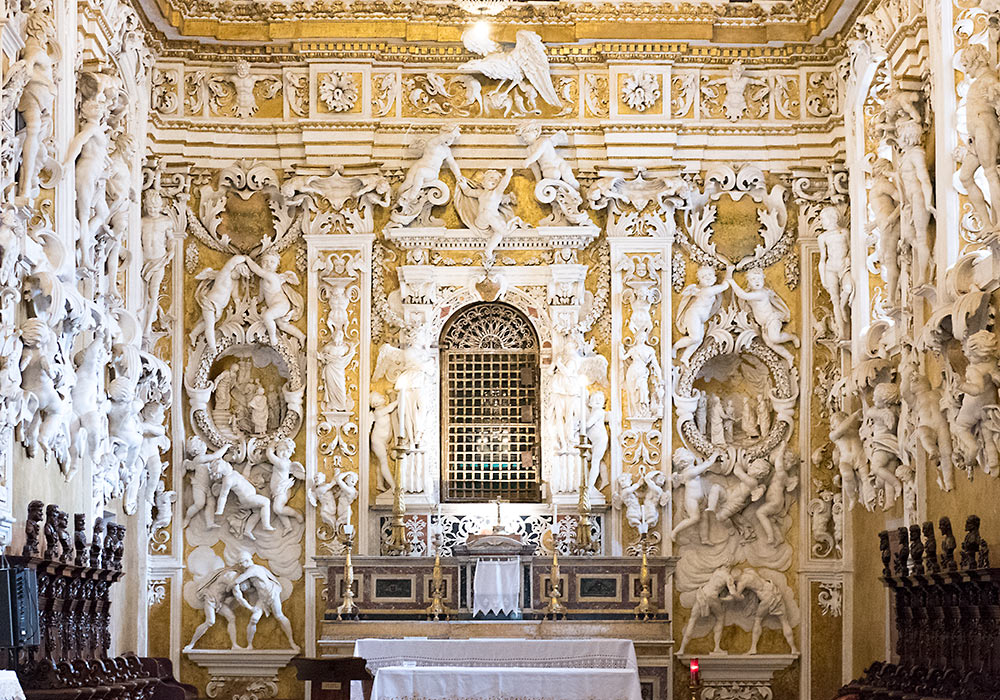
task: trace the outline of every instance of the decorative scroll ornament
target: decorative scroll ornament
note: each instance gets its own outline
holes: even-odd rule
[[[216,251],[232,254],[245,254],[256,256],[264,251],[280,253],[290,246],[301,233],[303,224],[298,200],[291,199],[285,194],[288,190],[280,186],[279,178],[273,169],[263,164],[240,161],[219,171],[217,187],[207,184],[201,187],[199,211],[188,216],[188,231],[203,244]],[[227,210],[228,198],[233,194],[245,202],[257,193],[264,193],[276,235],[248,242],[234,241],[229,234],[222,230],[223,216]]]
[[[285,181],[280,188],[282,197],[288,207],[304,207],[310,214],[301,226],[304,234],[368,234],[374,232],[374,213],[376,207],[389,207],[391,192],[388,180],[378,172],[357,174],[352,176],[345,175],[336,168],[330,175],[304,175],[292,177]]]
[[[821,614],[825,616],[839,617],[842,615],[843,593],[843,585],[839,580],[834,582],[821,582],[819,585],[819,591],[817,600],[821,610]]]
[[[645,169],[637,168],[632,180],[621,174],[604,176],[593,185],[588,193],[591,209],[608,211],[607,233],[609,237],[646,236],[673,240],[676,229],[674,210],[687,206],[691,188],[687,182],[678,178],[653,177],[646,179]],[[647,211],[651,204],[653,209]]]
[[[785,186],[778,184],[767,190],[763,173],[757,166],[747,165],[737,171],[727,166],[720,166],[708,171],[704,190],[691,196],[689,209],[685,212],[685,226],[681,229],[680,242],[696,263],[722,269],[735,264],[736,271],[753,267],[769,267],[785,255],[794,241],[794,232],[787,229],[788,217],[785,202]],[[717,216],[717,202],[724,194],[738,202],[746,195],[761,206],[756,213],[761,226],[758,233],[761,239],[752,254],[734,261],[718,251],[714,240],[714,226]]]

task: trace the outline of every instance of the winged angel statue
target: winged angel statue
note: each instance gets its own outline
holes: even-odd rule
[[[433,352],[430,348],[430,338],[426,329],[419,327],[410,332],[399,348],[386,343],[379,350],[373,379],[385,378],[392,382],[396,393],[396,435],[409,446],[416,448],[420,446],[427,418],[427,391],[434,379],[435,368]]]
[[[505,51],[501,45],[491,39],[482,26],[476,25],[462,32],[462,41],[466,49],[483,57],[469,61],[459,68],[464,73],[478,73],[501,82],[486,96],[490,106],[509,114],[514,105],[510,93],[514,87],[519,87],[524,94],[528,112],[534,110],[538,95],[550,106],[561,108],[562,103],[553,84],[545,46],[537,33],[525,30],[516,32],[515,47]]]

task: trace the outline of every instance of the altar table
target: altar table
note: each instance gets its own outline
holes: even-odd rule
[[[428,666],[556,668],[638,669],[632,640],[601,638],[558,639],[481,638],[469,639],[370,639],[357,639],[354,649],[354,656],[364,658],[368,669],[373,673],[384,667],[405,665]]]
[[[636,669],[612,668],[546,668],[426,666],[403,667],[392,666],[379,669],[375,676],[372,700],[641,700],[639,680]]]

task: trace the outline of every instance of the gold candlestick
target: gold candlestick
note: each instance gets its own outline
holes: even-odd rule
[[[428,618],[437,621],[443,616],[447,621],[450,617],[450,610],[443,604],[444,590],[444,580],[441,569],[439,549],[436,548],[431,587],[432,595],[432,600],[430,605],[426,610]]]
[[[581,454],[582,463],[578,507],[578,520],[576,530],[575,552],[579,554],[590,554],[595,552],[597,548],[596,544],[593,540],[591,532],[591,505],[589,493],[588,468],[592,447],[590,442],[585,433],[581,433],[578,448]]]
[[[401,479],[401,467],[403,455],[410,455],[411,451],[402,445],[402,438],[397,438],[397,443],[394,449],[395,463],[395,483],[390,540],[385,547],[390,555],[407,555],[411,549],[404,521],[405,509]]]
[[[350,524],[341,526],[338,536],[346,546],[346,555],[343,578],[344,590],[342,602],[337,609],[337,620],[341,620],[345,616],[349,618],[358,618],[359,608],[354,602],[354,593],[353,589],[354,577],[351,555],[354,538],[354,528]]]
[[[640,576],[640,602],[634,611],[636,618],[640,620],[647,620],[658,612],[658,608],[650,600],[652,594],[651,587],[651,578],[649,572],[647,554],[647,533],[643,532],[640,537],[640,546],[642,553]]]
[[[561,583],[557,547],[559,542],[554,542],[552,563],[550,569],[550,585],[549,602],[545,609],[544,613],[546,618],[557,619],[561,617],[565,618],[566,614],[566,608],[561,602]]]

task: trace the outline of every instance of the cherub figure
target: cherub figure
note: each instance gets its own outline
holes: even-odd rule
[[[747,93],[747,89],[752,86],[757,86],[761,89],[750,99],[755,99],[759,95],[766,94],[767,84],[765,80],[748,76],[745,67],[739,59],[730,65],[728,77],[706,81],[702,89],[710,99],[716,96],[715,86],[724,85],[726,90],[723,106],[727,118],[732,121],[736,121],[745,115],[749,107]]]
[[[418,207],[421,196],[426,189],[438,180],[442,166],[446,164],[458,183],[465,181],[451,152],[451,147],[461,134],[457,126],[443,126],[439,134],[429,139],[425,144],[420,157],[411,165],[399,190],[396,206],[389,218],[397,225],[407,225],[420,215]]]
[[[977,464],[982,453],[985,474],[994,474],[1000,466],[995,433],[988,427],[989,414],[1000,402],[998,391],[1000,384],[1000,368],[997,363],[997,341],[991,331],[981,330],[969,336],[965,343],[965,354],[968,359],[964,380],[958,388],[962,395],[961,406],[954,422],[958,448],[965,465]]]
[[[642,503],[642,519],[648,528],[655,527],[659,521],[661,509],[668,504],[671,494],[666,488],[668,481],[666,474],[658,470],[650,470],[643,477],[642,481],[646,488]]]
[[[775,516],[779,516],[784,509],[786,493],[791,493],[798,487],[798,476],[792,473],[790,462],[795,458],[789,450],[778,447],[774,454],[774,470],[763,497],[763,502],[757,507],[756,516],[768,542],[773,545],[777,545],[780,539],[779,534],[775,529],[771,519]]]
[[[154,494],[155,517],[152,519],[150,528],[152,532],[169,526],[173,516],[173,505],[177,499],[177,495],[174,490],[166,490],[163,480],[157,482]]]
[[[714,648],[712,653],[722,653],[721,644],[721,638],[725,623],[725,601],[737,596],[736,583],[728,566],[720,566],[714,570],[705,584],[695,592],[695,602],[691,609],[690,616],[684,630],[680,647],[677,653],[683,654],[698,622],[706,618],[713,618],[713,632]]]
[[[273,532],[274,528],[270,523],[271,509],[271,504],[269,500],[257,492],[252,483],[245,476],[234,470],[232,464],[221,458],[214,461],[210,468],[213,477],[220,485],[215,514],[217,516],[223,515],[230,493],[235,494],[239,502],[240,507],[249,510],[251,514],[244,532],[249,539],[255,539],[252,532],[258,521],[264,530]]]
[[[568,145],[568,137],[565,131],[558,131],[543,137],[541,126],[536,122],[530,120],[517,129],[517,135],[528,147],[528,155],[522,167],[527,168],[537,165],[542,179],[552,180],[564,183],[574,190],[580,190],[580,185],[567,161],[557,152],[557,147]]]
[[[278,517],[282,523],[284,532],[290,531],[292,518],[301,523],[303,519],[303,515],[288,505],[291,489],[294,488],[296,478],[305,479],[305,472],[302,464],[291,459],[295,448],[294,442],[289,438],[280,438],[266,448],[265,452],[267,459],[271,466],[271,473],[269,483],[271,494],[271,512]]]
[[[865,459],[864,448],[859,433],[862,413],[860,409],[848,414],[839,408],[832,413],[830,421],[831,430],[829,436],[834,448],[832,457],[841,478],[841,488],[847,500],[848,508],[851,509],[866,489],[860,488],[855,475],[855,470]],[[863,500],[867,508],[871,505],[868,501]]]
[[[834,320],[840,339],[847,339],[850,331],[848,322],[850,300],[853,294],[853,284],[850,274],[850,231],[842,225],[840,210],[834,206],[826,206],[820,213],[819,218],[823,230],[817,235],[817,242],[820,254],[819,267],[820,281],[830,297],[834,314]]]
[[[614,507],[624,509],[626,522],[641,533],[645,531],[644,528],[642,506],[637,492],[642,486],[642,479],[634,484],[630,473],[624,472],[617,479],[618,489],[613,495],[612,503]]]
[[[23,395],[23,411],[19,429],[20,438],[29,457],[35,454],[36,447],[40,444],[46,456],[54,447],[64,429],[64,421],[70,408],[68,398],[64,393],[65,368],[55,362],[57,346],[55,337],[50,327],[42,319],[32,318],[21,322],[20,333],[23,346],[20,361],[21,386]]]
[[[673,471],[670,478],[670,484],[676,488],[681,486],[685,487],[684,504],[684,511],[686,515],[673,529],[670,534],[670,539],[676,541],[677,535],[693,525],[700,525],[702,542],[708,542],[708,520],[702,517],[702,505],[706,503],[708,498],[708,484],[703,475],[720,457],[720,453],[714,453],[701,463],[697,462],[694,453],[685,448],[678,448],[673,454]]]
[[[897,434],[899,403],[899,389],[895,383],[884,381],[875,386],[872,393],[872,406],[864,411],[865,421],[862,433],[872,474],[883,483],[885,491],[885,508],[889,509],[901,493],[902,485],[894,473],[895,466],[899,464],[899,450]]]
[[[218,272],[211,268],[207,268],[196,275],[196,279],[200,280],[195,292],[195,298],[202,312],[202,317],[192,330],[190,340],[193,345],[198,335],[204,333],[208,351],[214,354],[216,350],[216,338],[215,327],[231,300],[236,287],[237,277],[245,276],[247,268],[246,263],[247,258],[242,255],[233,255]]]
[[[795,348],[799,348],[799,340],[797,336],[782,329],[791,317],[790,309],[781,297],[765,285],[764,272],[759,268],[749,268],[746,275],[748,290],[744,290],[731,279],[729,283],[737,297],[747,302],[756,323],[760,326],[762,339],[766,345],[785,359],[791,367],[795,363],[791,353],[783,347],[784,343],[791,342]]]
[[[277,253],[269,252],[262,256],[260,266],[250,258],[245,259],[247,267],[259,277],[261,299],[264,307],[261,311],[261,321],[267,331],[271,345],[278,345],[278,329],[297,339],[300,343],[304,343],[305,335],[292,324],[301,315],[302,305],[302,296],[291,286],[299,284],[298,275],[293,271],[278,272],[280,257]]]
[[[337,532],[341,532],[345,526],[350,524],[352,512],[352,505],[357,498],[359,493],[357,488],[359,477],[355,472],[337,470],[334,475],[334,480],[337,485]]]
[[[331,532],[336,533],[338,524],[337,512],[338,508],[336,491],[338,487],[336,480],[327,481],[324,472],[318,472],[313,476],[313,481],[308,490],[307,494],[310,505],[317,509],[321,521],[329,528]]]
[[[496,170],[487,170],[482,176],[481,186],[477,186],[464,179],[459,182],[459,188],[456,194],[456,206],[461,220],[471,229],[487,237],[484,254],[484,260],[491,261],[495,259],[495,252],[503,237],[509,234],[518,224],[519,219],[514,218],[509,196],[505,192],[510,183],[514,171],[509,166],[503,174]]]
[[[382,492],[394,490],[396,485],[389,464],[388,450],[392,435],[392,424],[391,415],[398,404],[395,400],[389,404],[380,392],[374,391],[370,393],[371,419],[371,426],[369,434],[370,449],[375,456],[379,468],[378,475],[378,490]]]
[[[713,487],[708,496],[708,504],[704,510],[715,513],[716,520],[722,522],[729,521],[744,510],[752,502],[757,502],[764,495],[766,488],[766,480],[771,471],[771,465],[765,458],[755,458],[744,468],[739,458],[734,465],[732,475],[737,478],[737,482],[727,490],[719,486]],[[721,504],[720,498],[724,499]]]
[[[951,433],[947,419],[941,406],[941,392],[933,388],[927,376],[921,371],[918,354],[911,350],[903,361],[901,369],[901,395],[909,407],[913,426],[912,441],[914,445],[919,444],[926,454],[929,463],[938,463],[938,486],[946,491],[951,491],[954,486]],[[911,445],[905,445],[905,449],[912,449]]]
[[[257,99],[254,92],[258,83],[264,83],[263,94],[264,99],[271,99],[277,94],[281,87],[281,81],[271,76],[254,77],[251,73],[251,64],[243,58],[236,62],[235,69],[235,74],[232,78],[235,94],[234,115],[240,119],[248,119],[258,112]]]
[[[607,412],[605,408],[606,398],[602,391],[591,392],[588,403],[589,410],[587,415],[585,431],[591,445],[591,459],[588,474],[588,483],[591,489],[602,489],[608,482],[608,471],[603,459],[607,451],[609,440],[607,425]]]
[[[218,527],[214,519],[214,506],[215,498],[212,492],[212,484],[213,480],[208,467],[217,460],[221,459],[228,450],[230,446],[224,445],[215,452],[209,453],[206,444],[202,438],[193,435],[187,438],[185,447],[186,457],[184,463],[184,469],[193,473],[191,478],[192,494],[192,502],[185,511],[184,524],[186,525],[201,511],[204,515],[206,527],[211,528]]]
[[[733,267],[727,268],[725,277],[721,283],[716,284],[716,271],[711,266],[703,265],[696,271],[697,284],[690,285],[683,290],[678,309],[676,324],[678,331],[685,335],[673,345],[673,355],[676,357],[678,351],[685,349],[679,360],[683,365],[689,363],[690,359],[699,348],[704,340],[707,321],[719,310],[721,294],[731,283]]]
[[[757,654],[757,645],[762,632],[763,621],[768,617],[774,617],[778,619],[791,654],[799,654],[794,638],[794,632],[788,619],[789,613],[782,592],[777,585],[770,581],[765,579],[753,569],[745,568],[740,573],[736,580],[736,589],[734,595],[738,597],[744,596],[746,591],[751,591],[758,599],[754,614],[754,621],[751,634],[751,645],[748,653],[752,655]]]

